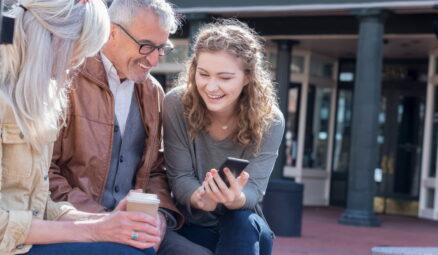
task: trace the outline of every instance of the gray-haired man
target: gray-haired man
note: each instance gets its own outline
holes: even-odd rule
[[[131,189],[141,189],[146,192],[157,194],[161,201],[158,219],[163,243],[154,245],[159,254],[212,254],[208,250],[189,241],[171,230],[179,227],[183,222],[183,217],[173,203],[168,185],[166,173],[163,168],[163,157],[161,151],[161,106],[164,93],[158,82],[150,75],[150,69],[158,64],[160,58],[173,50],[168,38],[170,33],[174,33],[179,25],[172,7],[163,0],[114,0],[109,10],[111,22],[111,33],[108,41],[97,56],[87,59],[80,71],[74,78],[70,95],[70,106],[66,126],[61,132],[55,145],[50,172],[50,185],[53,199],[57,201],[66,200],[82,210],[92,212],[111,210],[124,198]],[[136,241],[148,242],[149,233],[133,231],[125,236]]]

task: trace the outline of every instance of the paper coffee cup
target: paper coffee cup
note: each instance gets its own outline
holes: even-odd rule
[[[127,211],[132,211],[143,212],[152,216],[155,217],[157,216],[158,209],[160,202],[156,194],[145,193],[135,192],[130,192],[127,197]]]

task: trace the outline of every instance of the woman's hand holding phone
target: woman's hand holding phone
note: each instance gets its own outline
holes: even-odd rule
[[[205,181],[203,182],[203,186],[207,194],[211,199],[217,203],[221,203],[225,205],[228,209],[238,209],[242,208],[246,201],[246,197],[242,191],[244,187],[248,181],[250,175],[243,170],[237,178],[235,178],[230,170],[226,166],[223,170],[230,186],[228,187],[222,179],[216,169],[213,169],[209,172],[206,175]]]
[[[217,202],[214,201],[207,195],[205,190],[204,185],[203,185],[193,192],[193,193],[191,197],[191,206],[198,209],[205,211],[211,211],[215,210],[217,206]]]

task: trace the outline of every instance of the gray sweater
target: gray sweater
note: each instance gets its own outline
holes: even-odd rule
[[[217,217],[222,213],[224,208],[220,206],[213,212],[207,212],[191,208],[190,203],[190,198],[192,194],[201,184],[205,177],[205,174],[213,168],[218,169],[227,157],[231,157],[247,159],[251,163],[244,169],[251,175],[243,191],[246,197],[246,202],[243,208],[256,211],[260,214],[260,208],[256,208],[263,198],[271,172],[278,154],[278,149],[283,136],[284,128],[284,117],[279,109],[275,108],[276,121],[271,126],[263,138],[262,144],[259,152],[255,155],[250,148],[244,148],[233,143],[230,136],[220,141],[215,141],[206,133],[199,133],[192,142],[190,138],[187,121],[183,114],[183,108],[181,97],[183,91],[181,87],[172,90],[164,98],[163,120],[164,130],[164,153],[170,185],[178,207],[185,216],[187,224],[194,224],[206,227],[213,227],[217,225]]]

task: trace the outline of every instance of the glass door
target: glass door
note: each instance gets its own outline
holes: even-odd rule
[[[381,107],[381,111],[379,115],[379,134],[377,138],[379,146],[379,167],[375,171],[376,190],[375,203],[375,211],[382,213],[418,216],[419,184],[421,168],[422,142],[424,122],[426,88],[425,83],[417,82],[398,82],[395,84],[384,84],[382,92]]]
[[[335,125],[333,149],[333,157],[331,169],[330,198],[330,205],[341,206],[346,206],[348,189],[348,176],[350,151],[353,111],[353,94],[355,74],[355,62],[351,59],[341,59],[339,65],[336,106]]]
[[[335,129],[332,168],[330,191],[330,205],[341,206],[345,206],[347,201],[348,179],[349,160],[352,124],[353,96],[353,85],[350,80],[343,83],[342,79],[338,85],[338,92],[335,122]]]
[[[423,149],[423,141],[425,126],[427,70],[427,60],[419,59],[415,60],[409,59],[389,59],[384,61],[383,69],[380,111],[378,118],[379,132],[376,138],[379,146],[377,152],[378,158],[377,167],[374,172],[374,179],[376,186],[375,208],[376,212],[414,215],[418,215],[420,183]],[[341,60],[340,65],[338,92],[335,121],[335,130],[330,190],[330,205],[345,206],[348,192],[348,179],[351,133],[354,80],[354,60]]]

